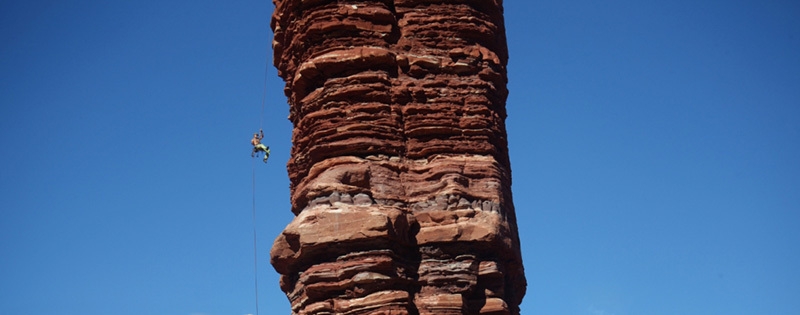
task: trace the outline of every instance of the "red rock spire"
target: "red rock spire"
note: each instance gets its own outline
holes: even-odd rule
[[[271,252],[272,265],[281,275],[281,287],[290,300],[294,314],[517,314],[526,287],[511,193],[511,178],[504,121],[505,117],[507,48],[500,0],[386,0],[380,1],[277,0],[273,18],[275,65],[286,84],[285,91],[290,103],[290,119],[294,125],[292,154],[288,163],[292,209],[297,216],[276,239]]]

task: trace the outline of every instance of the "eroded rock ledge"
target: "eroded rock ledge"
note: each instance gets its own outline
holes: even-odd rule
[[[297,215],[274,243],[271,253],[273,267],[281,274],[281,287],[291,301],[293,314],[517,314],[526,288],[513,205],[505,128],[506,70],[507,58],[501,0],[376,0],[372,1],[322,0],[274,0],[276,7],[273,17],[275,64],[286,83],[285,91],[290,105],[290,119],[294,125],[292,154],[287,166],[290,178],[292,211]]]

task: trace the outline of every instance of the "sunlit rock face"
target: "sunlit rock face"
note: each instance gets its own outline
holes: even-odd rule
[[[291,205],[296,217],[276,239],[271,252],[272,265],[281,275],[281,287],[291,302],[293,314],[517,314],[526,288],[510,186],[511,178],[504,121],[505,115],[507,53],[501,0],[386,0],[380,1],[274,0],[276,7],[273,17],[275,64],[284,82],[294,129],[292,155],[287,165],[291,182]]]

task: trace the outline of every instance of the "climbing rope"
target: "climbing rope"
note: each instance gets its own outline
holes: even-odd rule
[[[252,189],[253,193],[252,200],[252,212],[253,234],[253,244],[254,266],[254,275],[255,299],[256,315],[258,315],[259,311],[258,296],[258,258],[257,251],[258,253],[257,240],[256,215],[256,186],[255,163],[255,158],[252,158]]]
[[[267,90],[267,83],[269,64],[269,50],[268,48],[265,54],[265,64],[264,77],[263,86],[261,110],[260,121],[260,130],[263,130],[263,124],[265,107]]]
[[[258,274],[258,256],[256,214],[256,176],[255,159],[257,156],[252,157],[252,213],[253,235],[253,246],[254,268],[254,283],[256,315],[260,314],[259,313]],[[265,56],[265,62],[261,109],[259,130],[263,133],[263,124],[266,100],[269,63],[269,45],[267,45]]]

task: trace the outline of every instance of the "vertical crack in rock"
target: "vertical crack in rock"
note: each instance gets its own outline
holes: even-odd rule
[[[511,178],[505,127],[506,76],[507,52],[501,0],[276,0],[271,26],[274,31],[274,63],[284,81],[294,127],[292,154],[287,166],[290,175],[292,212],[297,216],[276,239],[271,252],[271,263],[281,275],[281,287],[291,302],[292,314],[517,314],[526,288],[510,186]]]

